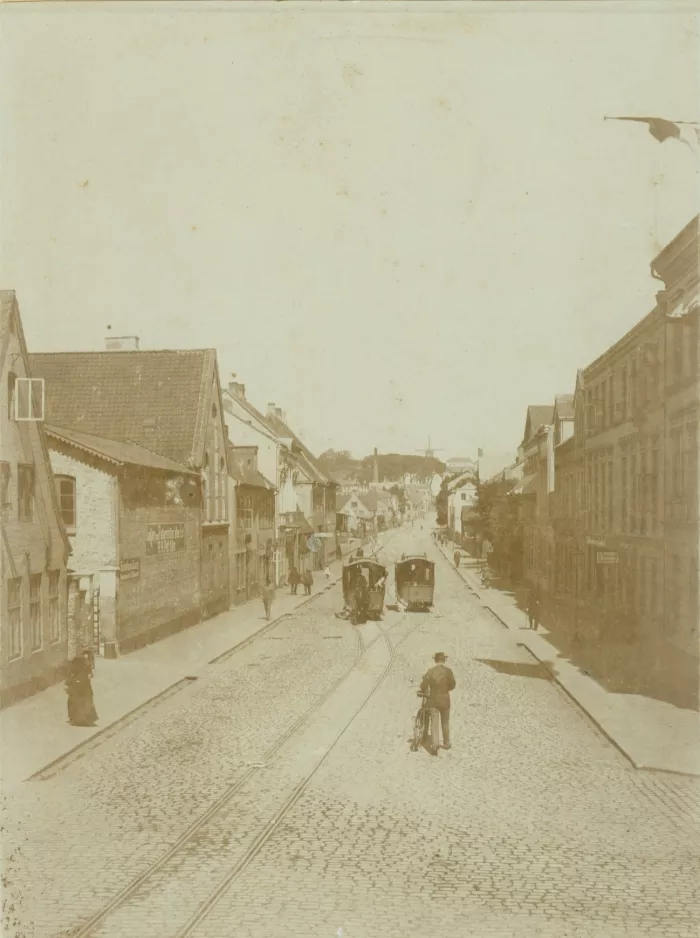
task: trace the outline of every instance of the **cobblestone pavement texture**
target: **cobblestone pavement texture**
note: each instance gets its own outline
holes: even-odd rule
[[[381,629],[373,623],[363,628],[365,655],[346,680],[158,873],[148,879],[90,933],[105,938],[177,938],[203,900],[221,884],[219,898],[190,932],[195,938],[252,936],[367,938],[398,936],[567,936],[585,938],[697,935],[700,918],[698,890],[700,790],[698,779],[636,772],[492,616],[486,613],[438,553],[436,607],[429,616],[387,612],[382,628],[396,647],[393,662]],[[15,905],[8,918],[18,923],[5,933],[20,938],[69,935],[155,861],[205,812],[235,784],[333,683],[347,673],[358,653],[357,636],[348,623],[331,617],[341,602],[336,589],[220,665],[195,684],[48,781],[25,784],[5,807],[5,901]],[[447,652],[459,685],[453,696],[453,749],[432,759],[426,752],[410,753],[407,740],[416,706],[415,688],[436,649]],[[433,553],[426,534],[417,528],[390,543],[383,556],[393,559],[410,544]],[[258,838],[283,804],[291,804],[263,842]],[[318,766],[305,789],[299,783]]]

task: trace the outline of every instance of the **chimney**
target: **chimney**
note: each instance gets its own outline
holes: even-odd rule
[[[267,416],[273,419],[276,415],[276,410],[274,402],[269,402],[267,406]]]
[[[379,481],[378,453],[377,448],[375,448],[374,451],[373,476],[374,485],[378,485]]]
[[[105,340],[105,347],[107,351],[130,351],[139,350],[139,336],[131,336],[119,337],[107,336]]]
[[[231,396],[245,401],[245,385],[241,383],[235,382],[229,382],[228,389]]]
[[[275,410],[276,417],[283,422],[286,423],[286,413],[280,408],[276,407]]]

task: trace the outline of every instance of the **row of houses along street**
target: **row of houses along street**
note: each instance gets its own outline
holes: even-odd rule
[[[247,399],[244,385],[235,381],[222,388],[215,350],[140,350],[138,337],[107,338],[105,351],[33,354],[26,347],[18,301],[13,291],[2,291],[2,414],[0,427],[2,496],[2,704],[7,704],[61,678],[67,662],[86,647],[114,658],[254,598],[268,579],[278,586],[285,584],[291,568],[320,571],[338,556],[342,537],[335,529],[356,529],[335,511],[348,500],[288,424],[284,412],[271,402],[263,414]],[[360,534],[378,528],[376,507]],[[382,525],[399,521],[395,504]]]
[[[698,327],[700,222],[697,216],[652,260],[651,271],[660,284],[655,307],[621,338],[575,376],[574,393],[556,394],[552,403],[527,406],[523,436],[515,463],[480,485],[470,469],[449,481],[452,536],[471,552],[481,555],[488,550],[493,566],[502,573],[501,586],[515,593],[522,605],[527,602],[525,587],[536,588],[541,600],[541,619],[558,645],[593,674],[619,690],[654,695],[683,706],[698,707],[699,662],[698,541],[700,350]]]

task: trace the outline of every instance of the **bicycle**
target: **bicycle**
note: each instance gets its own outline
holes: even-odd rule
[[[426,736],[430,730],[430,711],[426,705],[429,694],[418,691],[417,696],[422,698],[422,703],[414,719],[413,735],[410,744],[410,751],[415,752],[419,750]]]

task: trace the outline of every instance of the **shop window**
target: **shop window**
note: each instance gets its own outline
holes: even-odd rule
[[[15,578],[7,581],[8,599],[9,650],[9,657],[12,659],[20,657],[22,653],[22,578]]]
[[[29,522],[33,521],[34,511],[34,469],[32,465],[20,465],[17,468],[18,498],[18,520],[22,522]]]
[[[60,475],[55,477],[58,498],[61,516],[65,527],[71,532],[75,531],[76,523],[76,481],[74,477]]]
[[[48,608],[49,630],[49,641],[54,642],[59,641],[61,637],[60,604],[60,571],[50,571],[49,575],[48,590]]]
[[[29,610],[30,626],[31,646],[32,650],[37,650],[41,648],[43,643],[43,630],[42,611],[41,594],[42,574],[31,576],[29,580],[30,595],[29,598]]]

